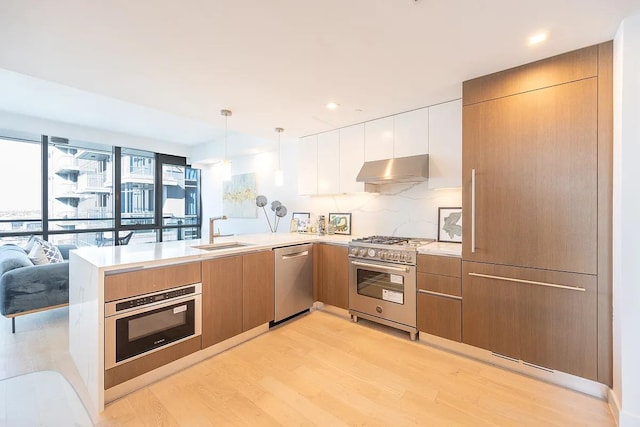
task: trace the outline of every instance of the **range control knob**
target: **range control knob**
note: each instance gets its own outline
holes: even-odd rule
[[[368,252],[368,256],[371,257],[375,257],[376,253],[375,249],[369,249]]]
[[[358,252],[358,248],[355,248],[355,247],[351,249],[351,254],[355,256],[357,256],[359,251]]]
[[[367,249],[362,248],[360,249],[359,250],[359,255],[363,257],[366,256],[367,251],[365,250]]]

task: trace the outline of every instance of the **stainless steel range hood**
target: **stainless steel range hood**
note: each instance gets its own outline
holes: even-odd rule
[[[379,185],[398,183],[405,183],[422,182],[428,180],[429,158],[427,154],[420,155],[372,161],[364,163],[356,179],[357,182],[364,182],[366,191],[376,192],[379,191]]]

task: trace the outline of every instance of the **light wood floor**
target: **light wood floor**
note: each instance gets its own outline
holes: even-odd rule
[[[349,425],[394,426],[417,425],[518,425],[578,425],[613,426],[614,422],[606,403],[597,399],[411,341],[405,333],[398,333],[364,322],[355,325],[345,318],[329,313],[317,311],[274,329],[259,337],[109,404],[98,422],[98,426],[131,426],[310,425],[333,426]],[[58,309],[63,313],[51,319],[52,326],[34,323],[32,331],[17,332],[32,335],[29,339],[11,339],[10,324],[0,324],[0,341],[3,345],[0,375],[7,372],[14,363],[32,368],[60,364],[60,371],[74,384],[77,374],[62,354],[66,348],[56,347],[58,341],[69,342],[55,331],[66,326],[65,309]],[[23,362],[11,356],[25,350],[31,353],[30,362]],[[42,345],[32,339],[38,332],[45,339]],[[11,341],[31,341],[23,345],[11,345]]]

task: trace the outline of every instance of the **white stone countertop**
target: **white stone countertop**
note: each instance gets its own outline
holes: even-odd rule
[[[460,243],[436,242],[432,243],[418,247],[418,254],[439,255],[457,257],[461,257],[462,251],[462,244]]]
[[[244,246],[210,251],[196,248],[193,246],[209,245],[208,238],[155,243],[145,243],[122,246],[98,247],[82,247],[72,252],[94,266],[104,271],[124,269],[144,266],[163,265],[197,261],[212,258],[298,244],[320,242],[341,245],[346,245],[355,237],[350,235],[327,235],[319,236],[314,234],[298,233],[266,233],[218,237],[214,238],[214,244],[219,244],[239,242],[246,245]]]

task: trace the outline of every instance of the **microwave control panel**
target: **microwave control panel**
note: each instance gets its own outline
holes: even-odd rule
[[[147,305],[176,298],[195,293],[195,287],[189,287],[168,291],[155,294],[147,295],[122,301],[116,304],[116,312],[117,312]]]

